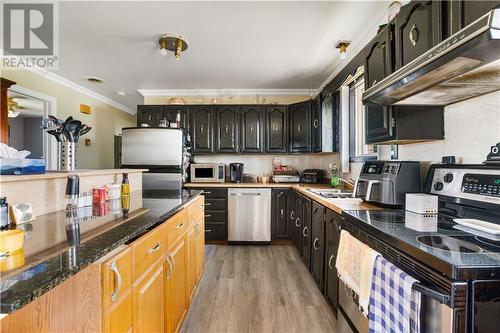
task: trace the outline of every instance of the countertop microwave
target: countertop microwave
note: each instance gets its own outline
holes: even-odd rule
[[[200,182],[204,183],[211,182],[218,182],[223,183],[225,180],[225,165],[220,163],[219,164],[215,163],[195,163],[190,165],[191,182]]]

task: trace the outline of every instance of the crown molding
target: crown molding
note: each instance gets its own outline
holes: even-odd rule
[[[143,97],[168,97],[191,96],[265,96],[315,96],[319,93],[319,89],[188,89],[184,90],[164,89],[139,89],[137,90]]]

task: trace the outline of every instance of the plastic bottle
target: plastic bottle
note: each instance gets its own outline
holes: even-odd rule
[[[130,194],[130,187],[129,183],[128,174],[127,173],[123,173],[123,177],[121,185],[121,196],[131,195]]]

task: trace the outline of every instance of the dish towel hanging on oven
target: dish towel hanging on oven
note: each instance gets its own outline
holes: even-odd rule
[[[335,265],[340,279],[354,292],[359,296],[359,307],[365,316],[368,316],[369,301],[375,260],[380,254],[355,238],[348,232],[342,229],[340,239],[338,253]]]
[[[375,261],[374,272],[371,289],[369,311],[369,333],[420,333],[420,303],[421,293],[412,289],[413,284],[418,281],[398,268],[380,255]]]

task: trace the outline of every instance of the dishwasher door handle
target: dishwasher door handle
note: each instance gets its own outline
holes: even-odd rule
[[[261,193],[232,193],[229,195],[234,196],[261,196]]]

